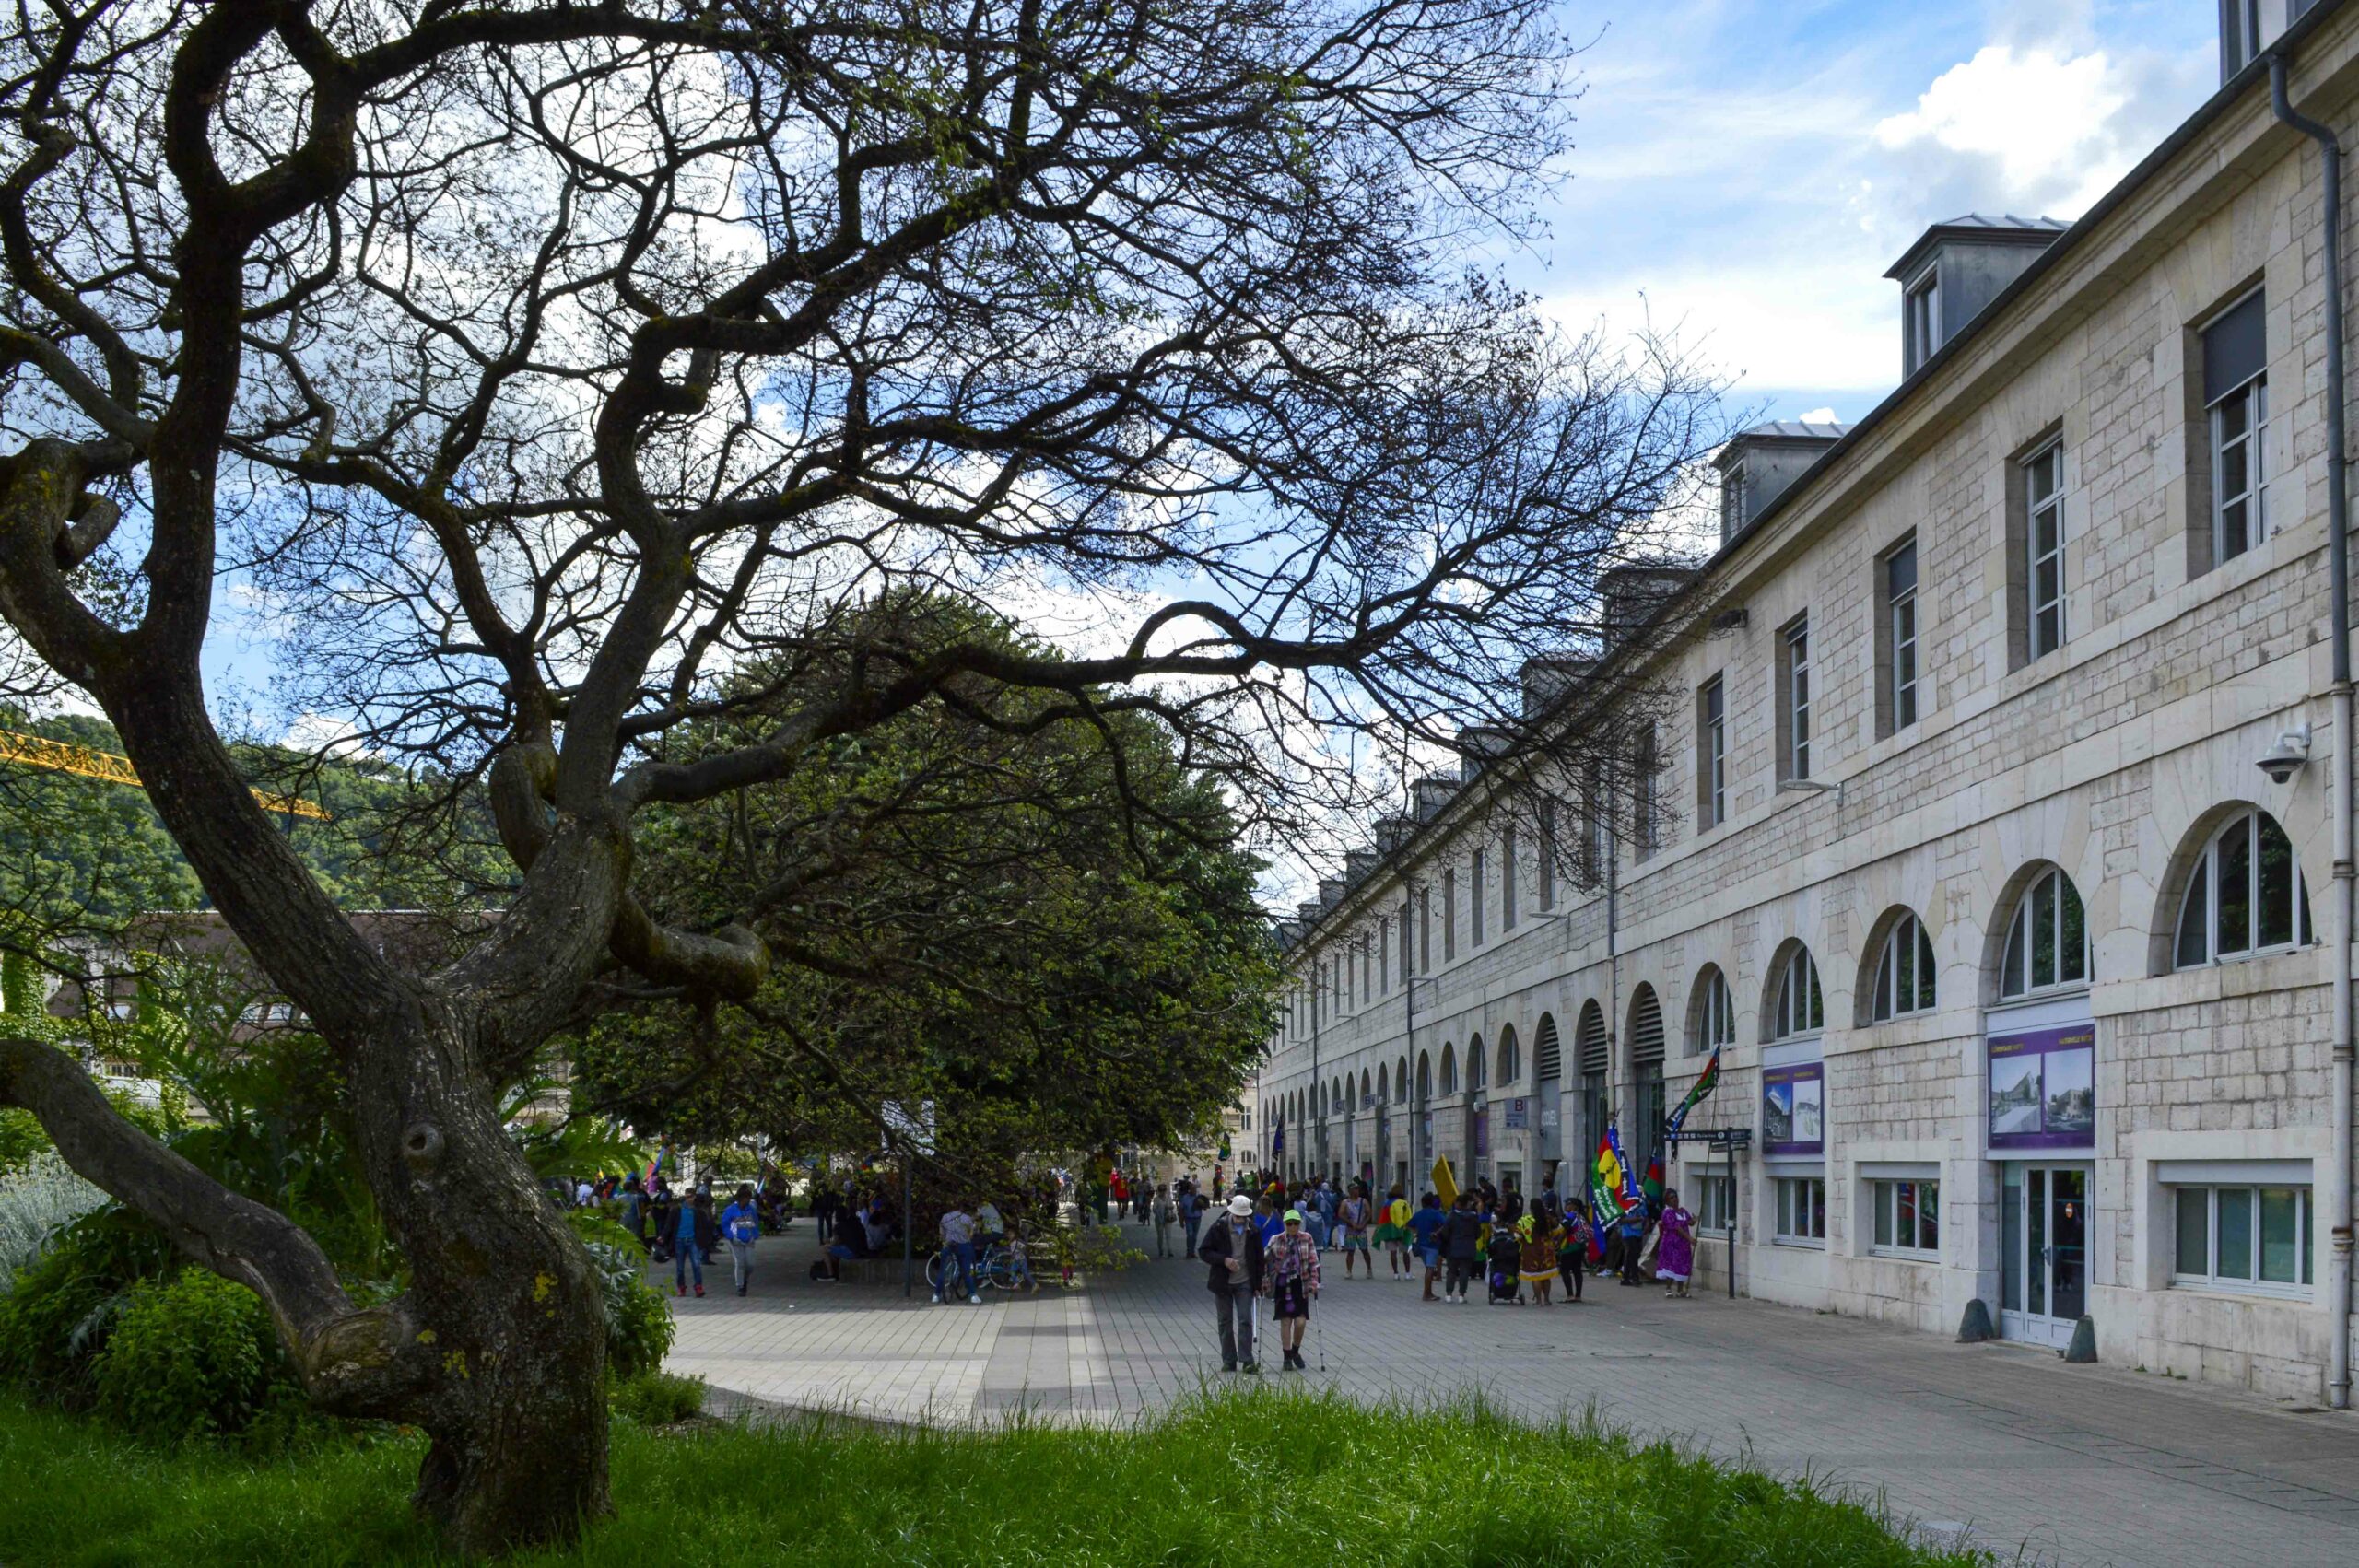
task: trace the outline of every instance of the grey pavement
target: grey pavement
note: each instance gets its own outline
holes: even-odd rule
[[[1607,1423],[1844,1489],[1925,1529],[2034,1562],[2130,1568],[2255,1568],[2359,1563],[2359,1418],[2117,1368],[2065,1366],[2052,1351],[1970,1345],[1849,1318],[1712,1296],[1669,1302],[1658,1292],[1592,1280],[1584,1305],[1425,1305],[1415,1283],[1344,1279],[1332,1253],[1317,1324],[1327,1370],[1266,1375],[1370,1400],[1440,1400],[1470,1391],[1536,1422],[1596,1411]],[[679,1330],[669,1367],[772,1406],[840,1409],[888,1420],[975,1422],[1020,1410],[1047,1420],[1122,1423],[1222,1379],[1203,1266],[1173,1258],[1030,1296],[985,1292],[984,1305],[929,1304],[921,1279],[912,1302],[892,1288],[809,1281],[807,1223],[760,1246],[753,1294],[675,1302]]]

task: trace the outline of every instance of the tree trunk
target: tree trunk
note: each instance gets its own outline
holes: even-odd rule
[[[487,1554],[574,1539],[584,1522],[609,1513],[603,1297],[587,1255],[500,1124],[463,1022],[430,1000],[346,1055],[356,1103],[372,1108],[355,1129],[365,1174],[388,1224],[412,1268],[411,1309],[440,1370],[417,1420],[432,1440],[414,1499],[459,1552]]]

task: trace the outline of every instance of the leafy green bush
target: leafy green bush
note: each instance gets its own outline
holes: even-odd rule
[[[274,1378],[285,1377],[284,1364],[267,1311],[252,1291],[206,1271],[190,1267],[167,1281],[144,1281],[137,1285],[90,1369],[98,1411],[136,1435],[168,1445],[208,1435],[242,1433],[272,1401]]]
[[[608,1367],[613,1377],[627,1379],[660,1367],[673,1342],[676,1326],[664,1298],[645,1281],[643,1250],[617,1223],[591,1211],[569,1211],[569,1221],[588,1252],[600,1282],[605,1316]]]
[[[702,1412],[706,1392],[705,1380],[650,1370],[630,1377],[609,1380],[609,1404],[614,1413],[644,1426],[670,1425],[687,1420]]]

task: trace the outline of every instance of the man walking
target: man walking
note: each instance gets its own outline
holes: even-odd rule
[[[1192,1257],[1196,1255],[1200,1240],[1206,1203],[1194,1181],[1182,1182],[1179,1198],[1179,1213],[1183,1231],[1186,1256]]]
[[[1483,1223],[1473,1193],[1461,1193],[1449,1217],[1444,1234],[1444,1249],[1448,1265],[1444,1299],[1464,1305],[1467,1281],[1480,1274],[1477,1257]]]
[[[754,1190],[750,1184],[741,1184],[733,1201],[721,1216],[720,1229],[732,1252],[736,1294],[741,1297],[747,1295],[754,1246],[760,1234],[759,1211],[756,1202]]]
[[[1209,1266],[1208,1290],[1215,1295],[1223,1371],[1258,1373],[1254,1359],[1254,1301],[1262,1285],[1265,1264],[1265,1250],[1251,1200],[1241,1194],[1232,1199],[1226,1213],[1212,1224],[1196,1253]]]
[[[1346,1279],[1351,1278],[1355,1254],[1367,1264],[1368,1278],[1373,1281],[1373,1258],[1370,1246],[1370,1235],[1373,1221],[1372,1207],[1363,1189],[1356,1187],[1351,1195],[1343,1201],[1340,1213]]]

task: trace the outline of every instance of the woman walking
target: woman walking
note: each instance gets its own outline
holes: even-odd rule
[[[1305,1230],[1303,1214],[1299,1209],[1287,1209],[1283,1218],[1283,1229],[1267,1245],[1264,1270],[1265,1291],[1272,1296],[1283,1355],[1282,1369],[1308,1371],[1299,1351],[1313,1299],[1321,1285],[1319,1248]]]
[[[1556,1255],[1559,1277],[1567,1288],[1567,1301],[1576,1304],[1581,1302],[1591,1234],[1590,1224],[1577,1198],[1567,1203],[1556,1242]]]
[[[1676,1189],[1666,1189],[1663,1199],[1664,1207],[1658,1222],[1659,1231],[1657,1277],[1666,1282],[1666,1296],[1687,1297],[1692,1269],[1695,1215],[1681,1206]]]
[[[1169,1231],[1178,1217],[1174,1199],[1168,1188],[1157,1183],[1150,1194],[1157,1258],[1170,1258]]]

